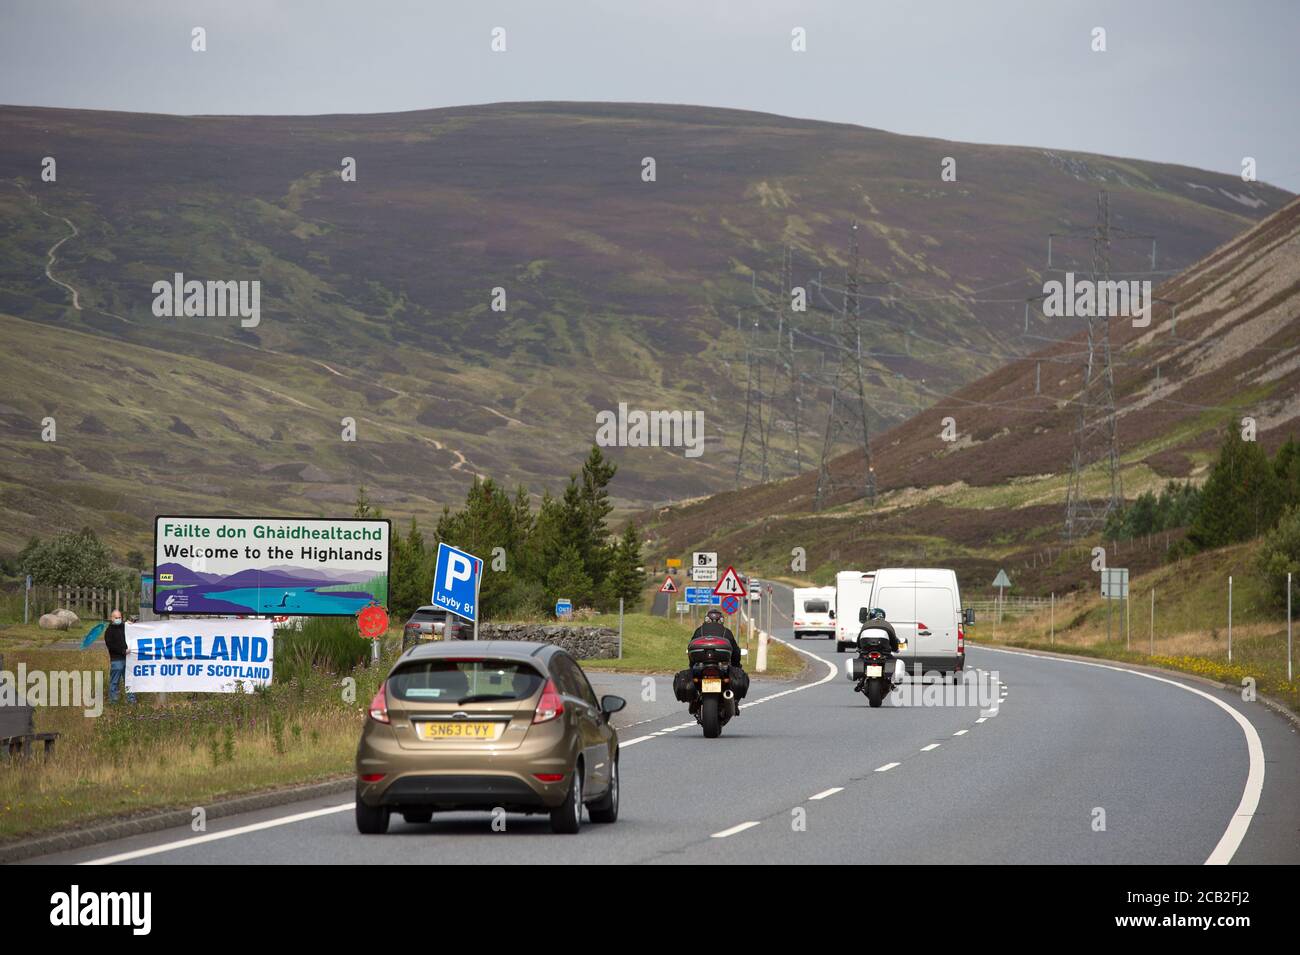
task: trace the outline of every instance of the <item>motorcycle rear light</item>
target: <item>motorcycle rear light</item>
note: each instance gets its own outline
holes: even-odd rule
[[[547,783],[560,782],[564,777],[563,773],[535,773],[534,775],[539,781]]]
[[[369,706],[369,716],[378,722],[385,723],[390,723],[387,709],[386,696],[386,680],[379,687]]]
[[[379,773],[374,773],[372,774],[363,774],[359,777],[362,782],[371,783],[380,781],[385,778],[385,774]]]
[[[546,722],[554,719],[563,714],[564,710],[562,699],[557,690],[553,680],[548,680],[543,690],[532,721],[535,724]]]

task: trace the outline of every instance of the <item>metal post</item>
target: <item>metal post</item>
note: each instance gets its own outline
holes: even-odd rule
[[[1131,651],[1131,595],[1126,593],[1124,600],[1125,616],[1126,650]]]
[[[1154,655],[1154,618],[1155,596],[1155,587],[1153,586],[1151,591],[1150,612],[1150,644],[1149,655]]]
[[[624,606],[624,598],[620,596],[619,609],[618,649],[618,659],[622,659],[623,641],[623,628]]]
[[[473,635],[472,639],[476,642],[479,638],[479,621],[482,615],[479,600],[479,595],[480,585],[484,567],[482,561],[480,561],[475,578],[475,586]]]
[[[32,579],[30,574],[25,576],[24,599],[24,610],[23,621],[25,625],[29,623],[29,593],[31,589]]]
[[[1051,627],[1049,639],[1049,643],[1054,643],[1054,608],[1055,602],[1054,598],[1055,596],[1053,591],[1051,597],[1051,614],[1050,618],[1051,622]]]
[[[1287,664],[1288,682],[1291,682],[1293,678],[1292,661],[1292,573],[1288,571],[1287,578]]]
[[[1232,575],[1229,575],[1228,582],[1228,625],[1227,638],[1228,642],[1227,649],[1227,658],[1229,665],[1232,661],[1232,612],[1233,580]]]

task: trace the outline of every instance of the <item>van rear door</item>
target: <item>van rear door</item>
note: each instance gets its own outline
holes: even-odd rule
[[[954,602],[955,596],[950,588],[937,585],[918,584],[915,590],[916,600],[915,620],[916,644],[915,657],[926,665],[927,669],[940,668],[950,670],[957,657],[957,609]]]

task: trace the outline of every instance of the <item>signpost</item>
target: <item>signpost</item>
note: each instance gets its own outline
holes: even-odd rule
[[[691,587],[689,586],[684,589],[685,600],[688,605],[718,605],[722,598],[715,594],[710,588],[702,587]]]
[[[992,586],[998,588],[998,615],[997,620],[999,627],[1002,621],[1004,601],[1004,588],[1009,588],[1012,586],[1011,581],[1004,569],[1000,569],[993,582]]]
[[[671,595],[678,593],[678,587],[673,577],[669,574],[664,580],[659,589],[659,593]],[[665,600],[665,618],[670,617],[672,612],[671,605]]]
[[[692,580],[699,582],[714,582],[718,581],[717,552],[693,552],[690,572]]]
[[[723,597],[731,596],[742,597],[747,595],[747,591],[740,581],[739,576],[733,567],[729,566],[719,582],[713,589],[713,593]]]
[[[1102,568],[1101,573],[1101,596],[1109,601],[1114,600],[1124,600],[1126,610],[1129,593],[1129,573],[1128,568]],[[1107,641],[1111,640],[1112,622],[1112,605],[1108,601],[1107,626]],[[1121,629],[1125,625],[1122,617],[1120,623]]]
[[[473,622],[473,639],[478,640],[479,615],[477,607],[481,580],[482,562],[478,557],[440,541],[437,557],[431,603]]]

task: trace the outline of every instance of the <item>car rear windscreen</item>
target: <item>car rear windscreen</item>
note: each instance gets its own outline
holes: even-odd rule
[[[829,613],[829,601],[820,599],[805,600],[803,606],[805,614],[811,614]]]
[[[427,622],[431,621],[438,622],[443,622],[446,618],[446,611],[421,610],[417,610],[410,619],[414,622]]]
[[[411,662],[388,677],[387,692],[397,699],[412,702],[439,702],[510,701],[526,699],[534,695],[542,686],[544,679],[533,667],[524,662],[504,660],[450,660],[433,659]]]

